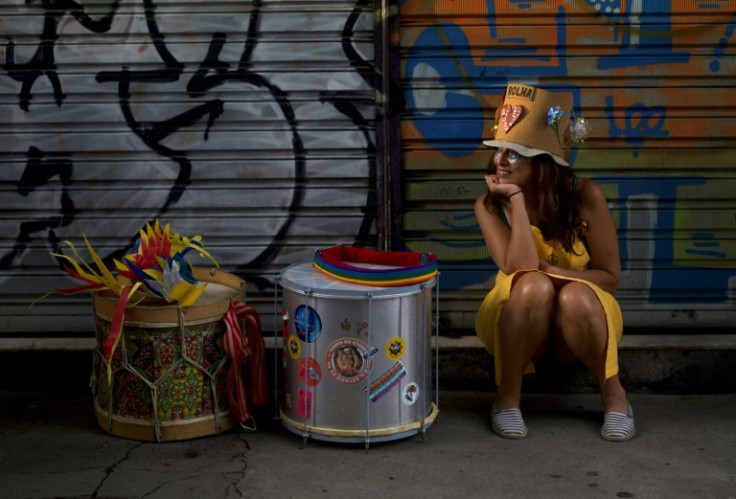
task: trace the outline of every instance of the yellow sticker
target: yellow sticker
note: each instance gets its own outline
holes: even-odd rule
[[[401,358],[405,351],[405,341],[399,337],[395,337],[386,344],[385,351],[388,358],[395,361]]]
[[[301,343],[297,336],[291,334],[287,341],[287,349],[291,358],[295,360],[301,356]]]

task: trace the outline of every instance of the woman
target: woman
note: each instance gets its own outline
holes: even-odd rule
[[[617,345],[623,330],[620,308],[612,295],[620,279],[620,263],[616,230],[601,188],[593,180],[575,178],[564,157],[572,100],[570,96],[552,93],[524,85],[509,85],[498,113],[495,137],[483,143],[496,148],[485,178],[488,189],[475,203],[475,214],[490,254],[499,269],[494,287],[482,303],[476,321],[476,332],[495,359],[495,377],[498,388],[492,411],[492,425],[495,432],[504,438],[524,438],[528,432],[520,410],[523,374],[533,371],[533,364],[551,350],[564,362],[581,361],[598,381],[605,415],[601,435],[604,439],[618,441],[631,439],[635,432],[632,411],[618,377]],[[572,130],[577,139],[585,133],[580,119]]]

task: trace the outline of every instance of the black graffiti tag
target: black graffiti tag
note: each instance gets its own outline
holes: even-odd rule
[[[16,192],[22,196],[27,196],[37,188],[45,185],[53,178],[58,176],[61,184],[61,193],[59,215],[52,216],[21,222],[12,250],[0,258],[0,268],[7,268],[18,254],[24,250],[31,240],[31,234],[49,230],[47,238],[52,247],[58,245],[59,241],[52,229],[70,225],[74,219],[76,211],[72,200],[68,192],[68,188],[71,182],[73,167],[72,162],[67,154],[45,153],[34,147],[30,147],[27,153],[28,158],[21,178],[16,183]]]

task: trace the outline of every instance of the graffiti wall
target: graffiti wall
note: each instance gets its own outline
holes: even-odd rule
[[[143,224],[158,218],[183,235],[199,235],[222,268],[245,278],[249,300],[266,314],[272,309],[274,276],[290,263],[311,259],[313,249],[341,243],[376,245],[376,179],[375,96],[378,81],[374,60],[374,24],[372,0],[300,1],[231,0],[226,2],[153,0],[14,0],[0,5],[0,298],[3,335],[56,336],[90,331],[93,326],[89,295],[51,296],[29,309],[30,302],[52,289],[76,286],[50,254],[65,239],[83,251],[83,234],[107,262],[128,252]]]
[[[484,191],[483,173],[490,157],[480,141],[488,136],[501,94],[509,82],[521,82],[574,94],[574,112],[587,118],[592,127],[591,137],[573,152],[571,165],[579,175],[595,178],[605,189],[618,228],[624,273],[617,293],[629,327],[732,327],[736,318],[736,150],[736,1],[633,0],[517,0],[511,1],[479,0],[399,0],[400,32],[396,44],[401,56],[399,79],[407,106],[401,122],[403,177],[401,225],[396,228],[396,243],[415,250],[436,252],[442,264],[443,303],[448,324],[472,327],[478,303],[492,285],[496,269],[489,258],[472,213],[472,201]]]
[[[481,146],[503,89],[514,80],[574,94],[576,112],[592,123],[592,136],[572,153],[572,168],[604,185],[619,232],[624,273],[618,293],[628,326],[728,326],[736,322],[736,204],[733,194],[736,183],[736,2],[728,0],[510,0],[396,0],[378,3],[370,0],[232,0],[223,2],[154,0],[16,0],[0,3],[0,313],[2,336],[69,336],[92,329],[88,296],[51,296],[29,309],[29,304],[50,289],[75,285],[50,254],[65,239],[82,248],[84,234],[107,261],[128,251],[143,224],[158,217],[182,234],[199,235],[222,267],[246,279],[248,299],[265,314],[272,310],[274,278],[289,263],[311,259],[312,250],[341,243],[378,247],[387,236],[392,248],[435,252],[441,260],[441,316],[448,327],[471,327],[478,304],[496,275],[472,215],[472,201],[483,191],[482,173],[490,156]],[[384,40],[377,38],[378,24],[391,15],[391,61],[397,61],[394,80],[382,79]],[[390,177],[390,190],[381,192],[384,176]]]

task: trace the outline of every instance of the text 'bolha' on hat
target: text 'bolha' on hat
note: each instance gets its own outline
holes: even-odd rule
[[[483,141],[483,144],[491,147],[511,149],[526,157],[549,154],[558,165],[570,166],[566,158],[569,153],[569,129],[573,99],[570,93],[554,93],[530,86],[519,84],[509,84],[502,99],[502,103],[496,112],[494,131],[495,135],[493,139]],[[573,138],[576,142],[582,142],[587,135],[587,126],[583,118],[579,118],[574,125]]]

